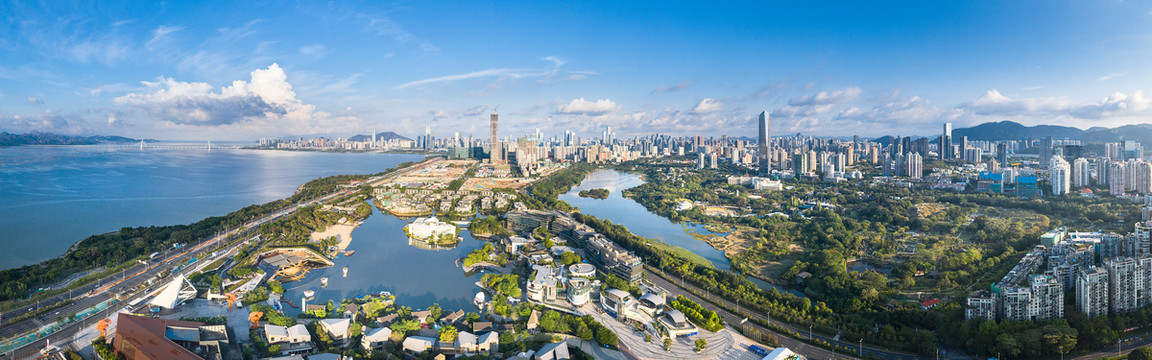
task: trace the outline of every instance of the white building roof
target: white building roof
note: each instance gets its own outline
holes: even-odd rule
[[[797,360],[803,360],[807,359],[803,356],[793,352],[787,348],[782,346],[775,349],[766,356],[761,359],[764,360],[784,360],[790,357],[795,356]]]
[[[323,319],[319,320],[320,325],[334,338],[339,339],[347,338],[349,333],[349,328],[351,323],[350,319],[345,318],[343,319]]]
[[[196,295],[196,290],[189,280],[181,274],[174,279],[154,298],[148,303],[152,305],[168,309],[172,309],[181,302],[193,299]]]
[[[432,347],[436,340],[430,337],[412,336],[405,339],[402,345],[404,350],[413,352],[418,353],[425,351]]]
[[[388,340],[392,332],[390,328],[386,327],[382,327],[373,330],[362,337],[363,341],[376,342],[384,341]]]

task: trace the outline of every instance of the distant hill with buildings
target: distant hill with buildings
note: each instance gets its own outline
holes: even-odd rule
[[[1005,140],[1018,140],[1024,138],[1039,138],[1050,136],[1056,139],[1078,139],[1085,131],[1077,128],[1053,125],[1046,125],[1026,126],[1010,121],[984,123],[970,128],[953,129],[952,133],[953,139],[962,136],[967,136],[969,140],[984,140],[988,141]]]
[[[16,134],[5,132],[0,132],[0,147],[9,146],[34,145],[88,145],[114,143],[131,143],[138,142],[141,140],[118,136],[108,136],[104,135],[86,136],[73,136],[33,131],[33,132],[22,134]]]
[[[384,141],[396,139],[401,140],[406,140],[410,141],[411,139],[391,131],[387,132],[382,132],[377,134],[377,141],[383,140]],[[359,142],[371,140],[371,135],[358,134],[351,137],[347,141],[355,141]]]
[[[1096,127],[1085,130],[1073,127],[1054,125],[1045,125],[1027,126],[1010,121],[984,123],[970,128],[957,128],[952,131],[953,139],[962,136],[967,136],[969,140],[997,141],[1002,140],[1018,140],[1028,138],[1036,139],[1050,136],[1054,139],[1068,139],[1081,140],[1085,143],[1095,143],[1118,142],[1125,140],[1137,140],[1147,148],[1152,146],[1152,124],[1145,124],[1127,125],[1114,128]],[[885,146],[893,142],[894,136],[885,136],[868,140]],[[938,141],[940,134],[934,134],[929,136],[910,136],[914,139],[922,137],[928,137],[933,142]]]

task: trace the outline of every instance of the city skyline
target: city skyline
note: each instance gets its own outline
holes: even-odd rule
[[[725,4],[721,5],[596,3],[577,8],[560,4],[522,4],[504,7],[487,4],[296,4],[285,8],[226,4],[202,7],[182,3],[93,5],[6,3],[1,5],[3,34],[0,42],[0,131],[122,135],[142,138],[248,140],[271,136],[350,136],[372,129],[415,135],[429,125],[433,133],[485,135],[489,112],[500,111],[509,137],[534,130],[557,135],[569,130],[590,139],[609,126],[622,138],[650,134],[756,137],[757,115],[764,109],[774,118],[776,133],[828,136],[936,135],[942,122],[961,128],[991,121],[1012,120],[1026,125],[1055,124],[1085,128],[1147,122],[1152,109],[1142,90],[1152,73],[1142,61],[1152,49],[1152,5],[1146,2],[967,4]]]

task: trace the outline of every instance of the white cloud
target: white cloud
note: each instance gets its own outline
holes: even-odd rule
[[[787,106],[773,111],[773,115],[792,118],[801,118],[814,116],[830,112],[839,105],[855,99],[863,92],[859,87],[851,87],[841,90],[836,90],[831,92],[823,91],[813,95],[807,95],[797,98],[790,99]]]
[[[315,45],[302,46],[297,50],[302,54],[308,56],[315,59],[318,59],[322,57],[327,53],[327,47],[321,44],[313,44]]]
[[[530,69],[498,68],[481,70],[463,74],[449,75],[419,80],[409,82],[395,87],[397,89],[402,89],[410,87],[429,84],[451,82],[461,80],[495,77],[501,80],[527,78],[550,78],[556,74],[565,61],[554,56],[544,57],[543,60],[553,63],[553,67],[542,69]]]
[[[959,104],[957,108],[979,115],[990,116],[1009,116],[1055,114],[1065,111],[1070,107],[1070,101],[1065,98],[1032,98],[1014,99],[1004,95],[993,89],[986,92],[980,97],[972,101]]]
[[[1119,77],[1123,75],[1125,75],[1121,73],[1111,73],[1097,78],[1097,81],[1105,81]]]
[[[479,105],[470,108],[464,111],[463,114],[465,116],[476,116],[484,113],[488,106],[484,105]]]
[[[150,91],[142,93],[131,93],[115,98],[115,102],[132,108],[147,118],[161,120],[173,126],[198,129],[224,128],[293,134],[312,134],[328,132],[338,129],[358,128],[360,122],[354,118],[337,118],[297,99],[284,71],[276,63],[265,69],[253,70],[249,81],[237,80],[215,92],[213,86],[206,83],[184,82],[162,77],[153,82],[142,82]]]
[[[720,111],[724,109],[725,104],[717,100],[710,98],[705,98],[695,105],[691,111],[692,113],[701,114],[712,113]]]
[[[583,98],[580,98],[571,100],[568,104],[560,106],[557,112],[563,114],[586,115],[601,115],[612,112],[620,108],[620,106],[611,100],[607,99],[602,99],[594,101],[588,101]]]
[[[450,116],[447,112],[435,109],[428,111],[428,115],[434,119],[446,118]]]
[[[666,92],[670,93],[686,89],[692,86],[695,83],[692,81],[683,81],[671,86],[666,86],[662,84],[655,89],[650,92],[654,93]]]
[[[27,100],[28,103],[33,104],[40,105],[45,103],[40,99],[36,97],[28,97]]]

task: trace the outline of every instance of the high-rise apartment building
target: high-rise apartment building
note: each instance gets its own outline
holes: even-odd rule
[[[1082,158],[1078,158],[1073,161],[1071,172],[1071,185],[1077,189],[1089,186],[1090,184],[1089,163],[1087,159]]]
[[[1125,164],[1120,162],[1113,162],[1108,167],[1108,182],[1110,194],[1114,195],[1120,195],[1125,193]]]
[[[1080,271],[1075,282],[1075,295],[1076,305],[1080,312],[1084,313],[1089,317],[1094,317],[1108,314],[1110,301],[1109,300],[1109,279],[1107,269],[1097,267],[1093,267],[1088,269]]]
[[[1068,193],[1070,188],[1071,172],[1071,168],[1066,160],[1060,157],[1052,157],[1049,168],[1050,174],[1051,194],[1055,196],[1064,195]]]

